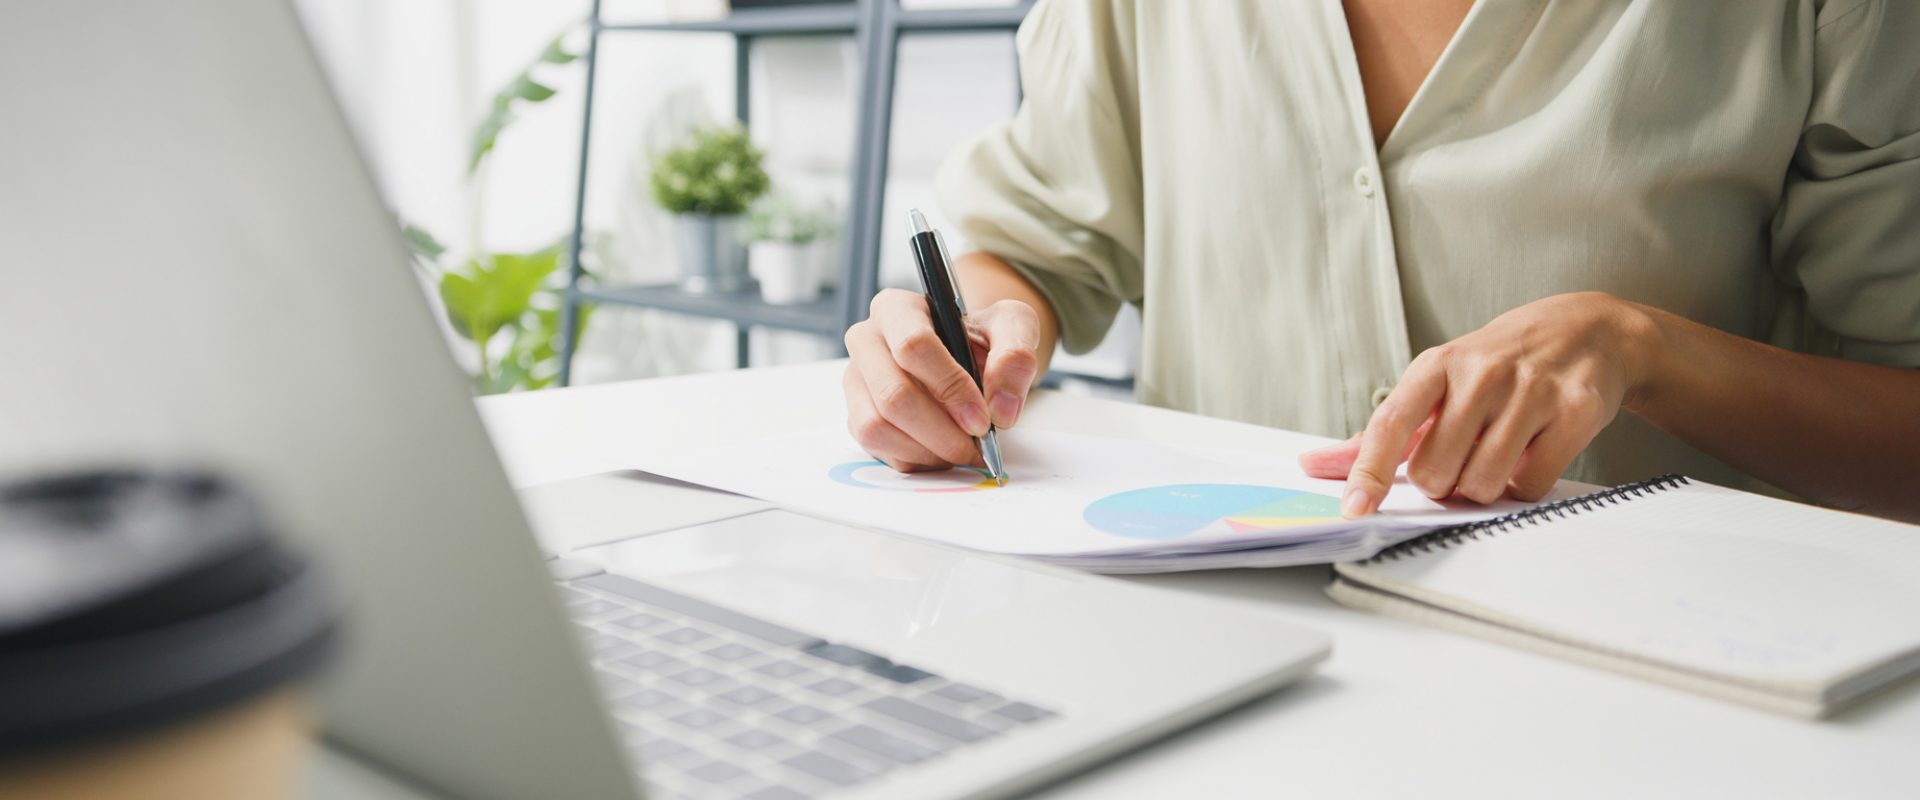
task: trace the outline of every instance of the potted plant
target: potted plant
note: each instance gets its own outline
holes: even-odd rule
[[[754,204],[748,219],[749,261],[752,273],[759,283],[763,301],[775,305],[805,304],[817,301],[820,294],[823,260],[818,252],[833,229],[824,210],[803,205],[787,195],[774,193]]]
[[[741,215],[768,189],[769,179],[761,165],[763,156],[742,127],[696,128],[684,145],[661,154],[654,161],[650,184],[656,203],[674,215],[681,268],[680,286],[691,293],[719,293],[741,291],[749,284],[741,232]]]

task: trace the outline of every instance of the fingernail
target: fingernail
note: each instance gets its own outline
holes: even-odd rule
[[[992,415],[997,424],[1004,427],[1011,427],[1017,419],[1023,403],[1021,398],[1010,392],[1002,390],[996,393],[991,401]]]
[[[968,404],[961,407],[959,411],[959,421],[964,430],[970,435],[978,437],[985,434],[990,426],[985,411],[979,406]]]
[[[1365,515],[1369,500],[1367,493],[1356,486],[1347,490],[1344,495],[1342,503],[1342,516],[1349,519],[1357,518]]]

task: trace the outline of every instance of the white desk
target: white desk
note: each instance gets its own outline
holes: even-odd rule
[[[1127,578],[1142,585],[1256,604],[1335,637],[1334,655],[1317,675],[1285,691],[1051,789],[1056,798],[1301,796],[1306,797],[1463,797],[1675,795],[1755,798],[1920,797],[1920,684],[1911,682],[1835,720],[1806,723],[1439,631],[1343,609],[1322,595],[1325,567],[1207,572]],[[844,418],[838,376],[844,365],[838,362],[485,398],[479,405],[515,485],[522,487],[621,467],[606,455],[639,447],[702,447],[835,423]],[[1275,452],[1301,440],[1296,435],[1124,404],[1044,393],[1034,399],[1020,426]]]

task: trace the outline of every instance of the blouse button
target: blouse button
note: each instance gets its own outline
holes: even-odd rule
[[[1375,192],[1373,178],[1369,169],[1363,167],[1354,173],[1353,182],[1355,188],[1363,197],[1372,197]]]
[[[1371,406],[1376,409],[1380,407],[1388,397],[1392,390],[1392,386],[1377,386],[1372,392],[1370,398]]]

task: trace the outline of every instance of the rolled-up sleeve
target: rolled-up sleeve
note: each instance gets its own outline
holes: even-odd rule
[[[1040,0],[1021,27],[1017,39],[1025,98],[1015,118],[964,145],[944,163],[937,181],[942,210],[972,247],[1005,259],[1048,298],[1059,318],[1063,343],[1070,352],[1084,352],[1099,344],[1122,302],[1140,303],[1143,295],[1142,256],[1144,233],[1132,17],[1123,0]]]
[[[1815,21],[1813,95],[1805,127],[1773,226],[1773,267],[1781,280],[1804,291],[1808,313],[1833,338],[1837,356],[1899,367],[1920,367],[1920,45],[1920,4],[1903,0],[1835,0],[1826,4]]]

